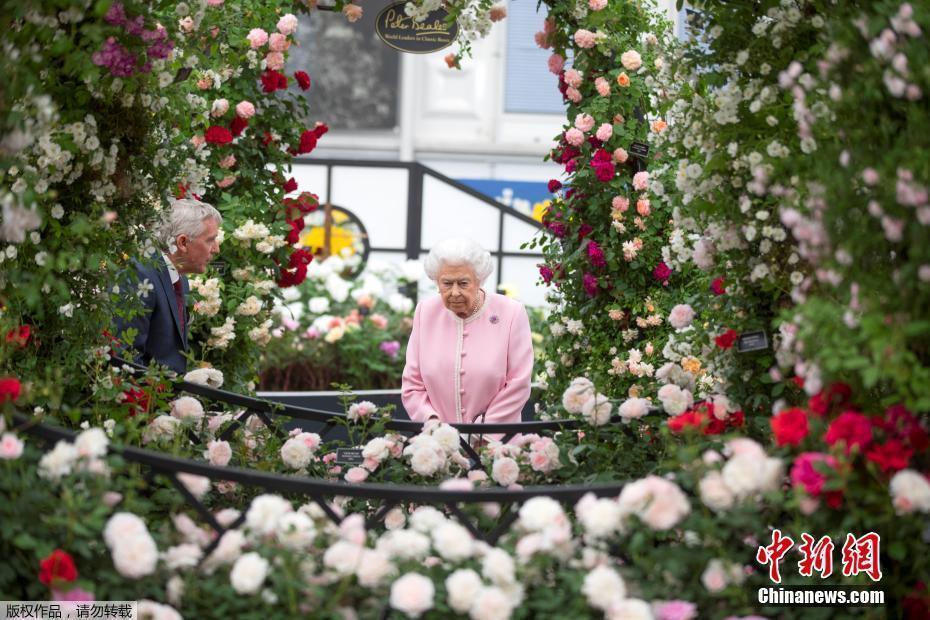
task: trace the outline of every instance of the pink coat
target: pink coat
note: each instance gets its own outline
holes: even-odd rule
[[[483,412],[485,423],[515,423],[521,421],[521,411],[530,394],[530,383],[534,359],[528,315],[521,303],[499,294],[488,294],[481,309],[469,319],[462,319],[446,308],[438,295],[417,305],[407,350],[402,385],[403,404],[412,420],[423,421],[434,415],[449,423],[474,422]]]

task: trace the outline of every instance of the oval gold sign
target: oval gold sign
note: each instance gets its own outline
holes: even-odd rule
[[[447,22],[448,14],[446,10],[441,8],[429,13],[426,19],[421,22],[416,21],[405,13],[404,8],[407,2],[403,1],[386,6],[378,15],[376,22],[376,31],[381,40],[389,46],[399,51],[420,54],[430,53],[446,48],[454,42],[457,32],[457,24]]]

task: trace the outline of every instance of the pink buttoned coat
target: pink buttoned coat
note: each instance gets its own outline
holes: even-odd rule
[[[463,320],[446,308],[439,295],[425,300],[416,307],[411,335],[408,344],[402,382],[402,400],[411,420],[424,421],[435,415],[443,422],[515,423],[521,421],[521,412],[530,395],[530,384],[534,358],[528,314],[520,302],[498,294],[487,294],[483,305],[475,315]]]

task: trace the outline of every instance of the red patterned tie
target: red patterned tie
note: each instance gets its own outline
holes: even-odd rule
[[[182,284],[180,279],[179,279],[173,283],[180,325],[182,332],[185,328],[185,304]]]

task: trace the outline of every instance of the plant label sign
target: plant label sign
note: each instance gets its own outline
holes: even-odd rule
[[[375,26],[376,32],[383,42],[398,51],[419,54],[431,53],[445,48],[452,44],[456,38],[458,27],[456,23],[449,23],[447,10],[440,8],[431,12],[421,23],[406,14],[404,8],[407,2],[403,1],[388,5],[378,14]]]
[[[631,155],[640,159],[644,160],[648,158],[649,149],[649,145],[642,142],[635,141],[631,145],[629,151]]]
[[[347,465],[356,465],[361,464],[364,460],[361,448],[338,448],[336,451],[336,458],[335,462],[338,464]]]
[[[744,353],[765,350],[769,345],[766,332],[762,330],[757,331],[747,332],[740,335],[737,342],[737,352]]]

